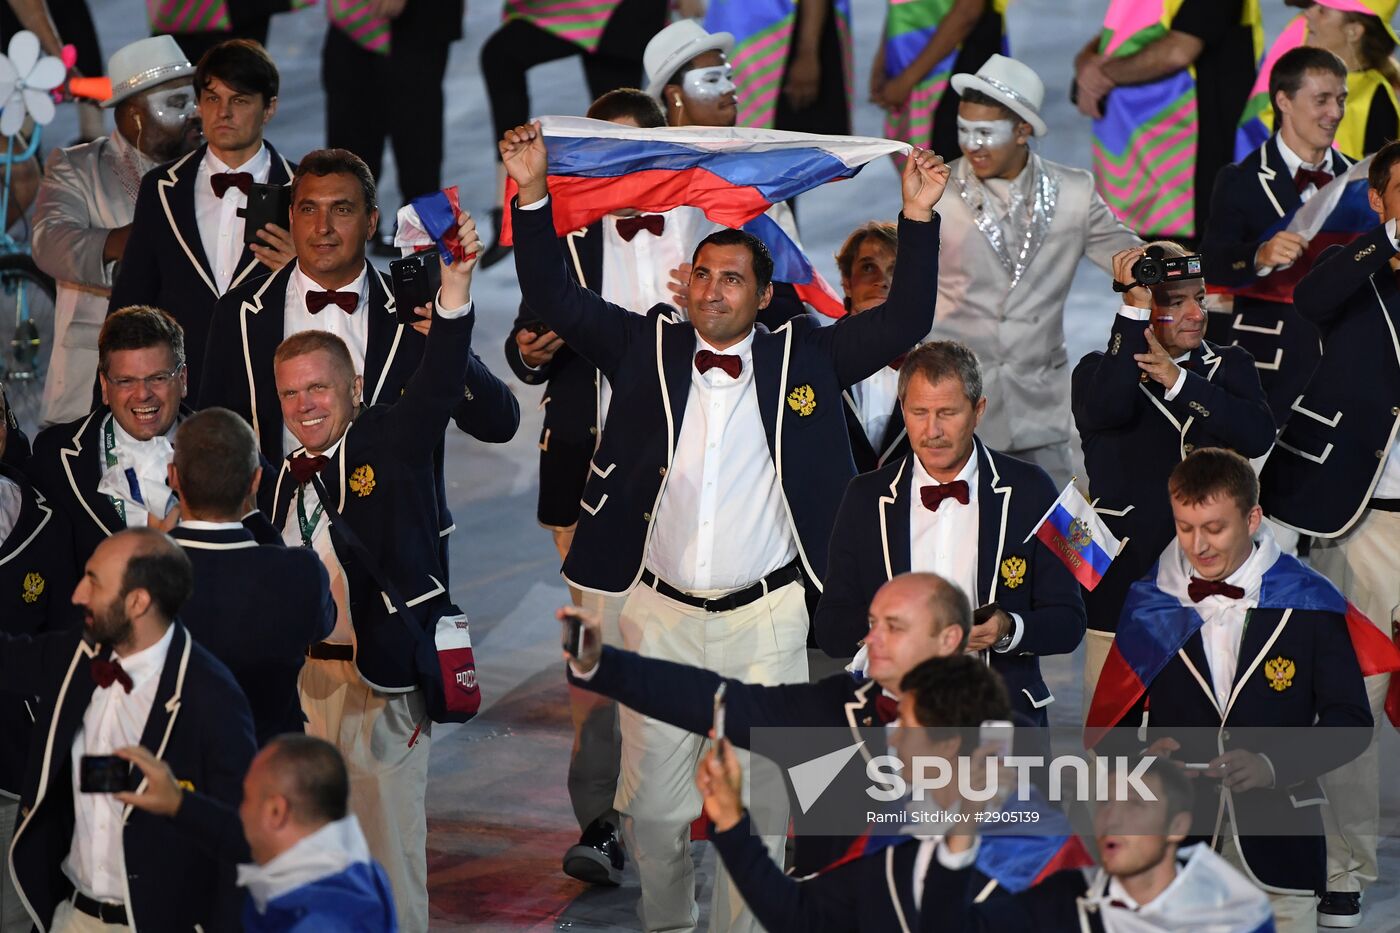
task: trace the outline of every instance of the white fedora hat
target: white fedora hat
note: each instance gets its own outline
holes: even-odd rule
[[[101,103],[102,107],[109,108],[134,95],[171,80],[192,75],[195,69],[172,36],[160,35],[136,41],[116,51],[109,59],[108,75],[112,83],[112,96]]]
[[[683,19],[666,27],[652,37],[645,49],[643,63],[648,81],[646,91],[650,96],[659,98],[662,90],[680,67],[706,51],[719,51],[727,55],[733,50],[734,38],[730,32],[709,33],[695,20]]]
[[[959,95],[970,89],[981,92],[1005,105],[1031,125],[1036,136],[1044,136],[1049,131],[1039,112],[1044,100],[1044,85],[1039,76],[1028,66],[1021,62],[1000,54],[993,54],[975,74],[965,73],[954,75],[950,82]]]

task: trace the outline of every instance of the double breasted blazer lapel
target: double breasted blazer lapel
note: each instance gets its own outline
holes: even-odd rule
[[[910,571],[912,558],[910,544],[910,497],[915,494],[912,488],[912,478],[914,471],[912,452],[902,462],[886,492],[881,495],[878,502],[882,552],[887,580]]]
[[[263,451],[278,451],[282,449],[282,421],[272,364],[276,349],[285,336],[286,293],[295,265],[294,261],[266,279],[250,298],[242,303],[239,311],[244,375],[247,381],[249,404],[253,429]]]
[[[270,143],[264,140],[264,144],[269,151],[270,163],[267,185],[289,185],[292,179],[293,166],[283,157],[276,150]],[[259,267],[259,262],[246,243],[242,249],[239,259],[235,266],[236,271],[229,285],[229,291],[237,287],[254,275]]]
[[[1284,160],[1278,148],[1276,135],[1267,140],[1259,149],[1259,167],[1257,173],[1257,178],[1266,199],[1279,217],[1283,217],[1301,204],[1301,199],[1292,176],[1288,171]]]
[[[199,232],[195,204],[195,184],[199,167],[208,148],[206,143],[170,165],[156,187],[167,223],[176,242],[196,273],[209,289],[213,298],[219,297],[220,293]]]
[[[791,328],[779,328],[779,332],[770,332],[761,325],[755,325],[752,349],[754,385],[759,405],[759,409],[770,451],[773,456],[779,482],[782,482],[781,447],[781,432],[785,394],[783,390],[790,354]]]
[[[96,491],[105,468],[102,427],[110,412],[106,406],[100,406],[79,423],[70,440],[60,452],[60,458],[65,478],[75,499],[95,525],[107,536],[123,529],[124,525],[116,509],[107,497]]]
[[[364,391],[367,404],[373,405],[382,402],[392,403],[395,399],[382,397],[387,379],[403,343],[406,327],[398,320],[395,299],[389,282],[372,264],[368,264],[367,337],[364,379]]]
[[[978,458],[978,544],[977,587],[985,595],[980,604],[994,603],[1000,582],[999,569],[1004,548],[1013,489],[1009,482],[1003,482],[996,468],[996,463],[980,440],[974,438],[975,454]],[[978,603],[978,594],[972,594],[974,605]]]

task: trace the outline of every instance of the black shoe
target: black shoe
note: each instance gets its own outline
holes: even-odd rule
[[[508,257],[512,251],[512,246],[502,245],[500,241],[504,215],[502,208],[492,208],[489,213],[494,226],[495,234],[491,244],[487,247],[480,260],[479,264],[483,269],[489,268]]]
[[[563,870],[569,876],[595,885],[616,886],[620,884],[624,862],[623,849],[616,830],[613,826],[600,818],[589,825],[584,831],[578,843],[569,849],[563,860]]]
[[[1361,921],[1361,893],[1349,892],[1332,892],[1328,891],[1321,898],[1317,913],[1317,926],[1329,928],[1350,928],[1358,926]]]

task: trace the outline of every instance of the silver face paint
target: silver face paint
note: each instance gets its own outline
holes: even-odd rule
[[[195,96],[192,83],[151,92],[146,98],[147,111],[154,123],[168,132],[177,133],[193,118],[196,112]]]
[[[1009,119],[990,121],[969,121],[959,117],[957,121],[957,131],[960,148],[966,153],[986,149],[995,149],[1011,144],[1015,138],[1016,123]]]
[[[716,102],[726,95],[736,91],[736,87],[732,80],[732,68],[727,64],[723,65],[692,69],[684,73],[681,86],[685,94],[697,102],[706,104]]]

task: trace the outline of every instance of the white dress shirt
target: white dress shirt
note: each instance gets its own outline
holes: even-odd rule
[[[195,180],[195,209],[198,228],[205,255],[214,274],[214,280],[220,294],[226,292],[237,272],[237,265],[244,247],[244,218],[237,213],[247,207],[247,196],[238,187],[230,186],[222,198],[215,197],[210,178],[213,174],[228,172],[248,172],[256,183],[267,184],[271,165],[271,155],[265,144],[261,145],[257,153],[243,165],[231,169],[208,148],[200,163]]]
[[[330,521],[324,510],[317,514],[320,499],[313,485],[309,482],[297,489],[290,506],[283,532],[283,541],[289,547],[305,546],[301,530],[301,514],[310,522],[315,515],[311,546],[328,571],[330,592],[336,605],[336,621],[332,632],[323,640],[333,644],[352,644],[354,639],[348,592],[348,580],[343,566],[337,556],[330,535]],[[332,461],[324,469],[333,470],[338,449],[344,436],[323,453]],[[295,454],[306,454],[306,449],[297,443]]]
[[[877,456],[883,452],[880,447],[897,402],[898,372],[885,365],[874,374],[851,387],[851,395],[866,436]]]
[[[674,456],[668,470],[645,554],[645,565],[657,576],[679,588],[696,593],[731,590],[747,586],[793,560],[797,552],[781,488],[766,439],[753,378],[752,331],[738,344],[720,352],[696,337],[696,349],[739,356],[743,366],[736,380],[716,366],[702,375],[692,364],[690,386]]]
[[[1288,147],[1280,133],[1275,137],[1280,154],[1284,162],[1287,177],[1291,182],[1300,168],[1312,171],[1324,171],[1331,175],[1330,154],[1325,152],[1322,160],[1312,163],[1304,162],[1301,157]],[[1319,190],[1310,180],[1306,187],[1299,192],[1300,199],[1305,203]]]
[[[693,249],[702,237],[717,227],[699,208],[681,207],[657,215],[664,218],[665,225],[659,237],[646,230],[639,231],[630,243],[617,232],[618,216],[608,215],[600,223],[603,238],[601,296],[606,300],[643,316],[658,303],[674,305],[675,300],[668,286],[671,270],[691,261]],[[599,419],[603,423],[610,407],[611,389],[608,379],[600,374],[599,391]]]
[[[1210,672],[1216,700],[1220,710],[1226,710],[1234,685],[1247,613],[1258,605],[1263,573],[1272,566],[1277,554],[1256,546],[1249,557],[1235,572],[1227,577],[1224,582],[1245,590],[1241,599],[1230,599],[1221,595],[1211,595],[1195,604],[1195,609],[1205,622],[1200,631]],[[1194,572],[1178,548],[1177,553],[1183,565],[1181,569],[1189,578]]]
[[[16,526],[22,505],[22,494],[19,485],[4,476],[0,476],[0,548],[4,545]]]
[[[350,353],[357,374],[364,375],[369,331],[368,293],[369,289],[368,263],[353,283],[335,291],[353,292],[359,296],[355,312],[347,314],[336,305],[330,304],[314,316],[307,310],[306,296],[309,291],[327,291],[300,270],[299,263],[289,277],[284,304],[284,338],[303,331],[316,330],[334,334],[344,341]],[[283,450],[292,450],[299,446],[299,442],[284,425]]]
[[[1396,454],[1400,445],[1391,443],[1379,478],[1372,494],[1372,498],[1385,499],[1400,499],[1400,454]],[[1400,240],[1397,236],[1397,221],[1393,219],[1386,223],[1387,234],[1395,248],[1400,252]]]
[[[103,472],[97,488],[97,492],[120,500],[125,513],[126,527],[146,527],[149,513],[154,512],[158,518],[163,518],[176,501],[173,491],[168,487],[168,465],[173,458],[173,447],[169,438],[174,431],[145,441],[139,441],[127,433],[110,413],[108,417],[113,432],[115,465],[108,467],[105,450],[99,454]],[[142,502],[137,502],[127,474],[128,469],[133,470],[137,479]]]
[[[73,800],[75,821],[70,851],[61,868],[79,891],[103,901],[124,903],[126,899],[126,878],[123,842],[123,805],[111,795],[80,792],[81,763],[83,755],[109,755],[124,747],[139,744],[150,712],[173,637],[173,624],[155,645],[118,660],[133,684],[129,694],[119,683],[95,688],[71,747]]]
[[[911,458],[914,471],[911,478],[910,515],[910,571],[936,573],[959,587],[975,607],[979,605],[977,567],[979,538],[978,479],[979,472],[978,457],[975,450],[955,479],[967,481],[970,498],[965,506],[952,498],[943,499],[936,512],[924,507],[920,490],[925,485],[941,485],[929,475],[916,456]]]
[[[334,644],[351,644],[354,640],[346,573],[336,554],[330,535],[330,519],[323,509],[314,522],[311,546],[321,559],[328,572],[331,593],[337,608],[335,627],[325,641]],[[291,548],[303,546],[298,503],[309,522],[316,513],[320,500],[312,483],[307,483],[295,493],[286,518],[282,535],[284,543]],[[435,310],[439,316],[449,319],[458,318],[472,311],[472,302],[455,309],[446,310],[438,303]],[[326,471],[334,469],[337,452],[344,439],[344,435],[322,453],[332,461],[325,467]],[[290,456],[308,453],[298,440],[288,446],[294,451]],[[328,307],[325,312],[343,313],[338,308]]]

